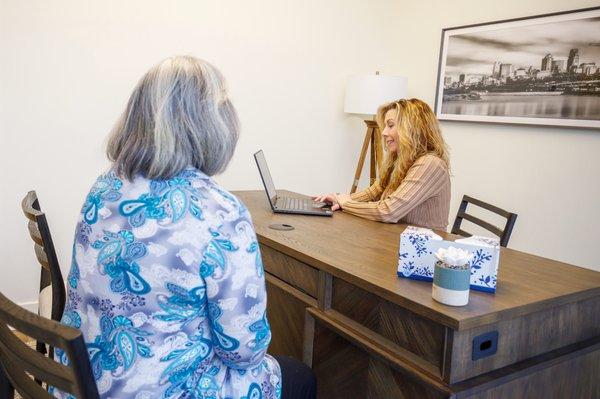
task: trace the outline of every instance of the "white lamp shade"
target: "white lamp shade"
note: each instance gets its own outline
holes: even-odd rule
[[[344,112],[348,113],[372,115],[376,114],[378,107],[385,103],[406,97],[407,93],[407,78],[400,76],[366,75],[361,76],[353,76],[349,78],[346,87]]]

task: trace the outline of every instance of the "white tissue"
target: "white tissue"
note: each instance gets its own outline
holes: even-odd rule
[[[450,266],[462,266],[468,263],[473,258],[473,254],[466,250],[460,249],[451,246],[447,248],[439,248],[435,255],[439,260]]]

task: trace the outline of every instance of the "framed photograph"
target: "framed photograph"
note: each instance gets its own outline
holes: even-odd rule
[[[444,29],[442,33],[435,110],[439,120],[450,120],[595,128],[600,128],[600,7]]]

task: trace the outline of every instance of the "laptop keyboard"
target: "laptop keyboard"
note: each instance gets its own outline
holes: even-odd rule
[[[312,201],[308,201],[310,200],[303,198],[283,197],[284,201],[283,206],[284,204],[284,209],[295,210],[307,210],[311,208]]]

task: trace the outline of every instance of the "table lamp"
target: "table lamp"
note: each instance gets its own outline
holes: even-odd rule
[[[375,75],[352,76],[347,80],[344,109],[345,113],[368,115],[374,116],[377,112],[378,107],[387,102],[397,100],[405,97],[407,93],[407,78],[399,76],[382,76],[377,71]],[[374,118],[365,121],[367,128],[362,148],[360,153],[355,175],[350,193],[356,192],[364,163],[370,144],[370,184],[374,183],[382,163],[383,158],[381,138],[379,128]]]

